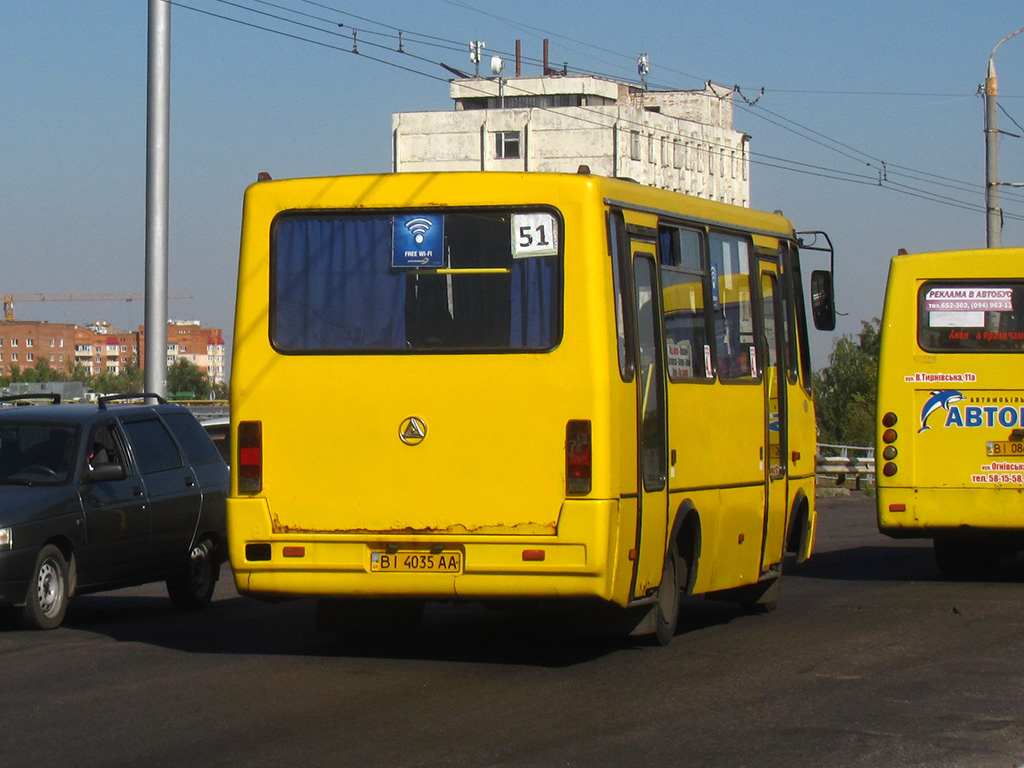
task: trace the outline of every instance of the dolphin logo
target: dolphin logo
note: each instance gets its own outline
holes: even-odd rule
[[[934,411],[941,409],[948,412],[951,404],[967,399],[959,390],[933,390],[929,398],[924,405],[921,415],[921,427],[918,432],[918,434],[931,428],[926,424],[929,417]]]

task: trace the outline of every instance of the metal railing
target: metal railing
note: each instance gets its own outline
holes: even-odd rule
[[[845,485],[848,476],[852,476],[856,487],[859,491],[862,478],[867,477],[873,480],[875,472],[874,447],[826,444],[819,443],[817,447],[816,468],[816,474],[829,479],[834,478],[835,485],[840,486]]]

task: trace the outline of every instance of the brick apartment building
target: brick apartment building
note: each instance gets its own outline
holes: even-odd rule
[[[56,370],[65,371],[79,364],[94,376],[104,373],[116,374],[130,365],[141,366],[145,358],[145,334],[143,325],[133,332],[118,331],[103,321],[85,327],[72,324],[13,320],[0,323],[0,376],[10,374],[12,365],[21,369],[32,368],[43,358]],[[167,354],[168,368],[181,359],[187,359],[201,369],[214,384],[226,382],[226,351],[222,331],[217,328],[203,328],[198,321],[172,322],[168,322]]]

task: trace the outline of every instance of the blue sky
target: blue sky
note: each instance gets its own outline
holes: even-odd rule
[[[390,121],[392,112],[451,109],[445,72],[438,61],[469,72],[468,41],[484,40],[487,54],[509,55],[522,40],[525,75],[538,74],[543,38],[549,38],[550,62],[576,70],[635,80],[637,53],[649,54],[651,87],[698,88],[705,79],[740,88],[753,107],[737,99],[734,128],[752,134],[752,206],[786,213],[799,229],[828,231],[836,248],[840,334],[859,331],[861,320],[880,315],[888,260],[900,247],[913,251],[985,246],[983,101],[977,94],[994,44],[1024,26],[1024,4],[1003,0],[979,3],[864,0],[856,3],[788,2],[597,0],[581,4],[434,0],[357,3],[344,0],[180,0],[172,8],[169,289],[194,298],[170,302],[169,315],[231,330],[242,194],[260,171],[283,177],[387,171],[390,165]],[[147,1],[143,0],[0,0],[0,292],[140,293],[144,290]],[[102,318],[123,329],[144,323],[143,302],[21,303],[18,318],[81,323]],[[1000,129],[1022,135],[1024,122],[1024,33],[1000,46],[995,58],[1000,87]],[[1004,245],[1024,245],[1024,190],[1004,189]],[[1000,179],[1024,183],[1024,139],[1004,135],[1000,145]],[[825,366],[833,335],[814,335],[814,367]],[[335,31],[333,36],[252,12],[247,8]],[[403,56],[395,53],[397,29],[403,30]],[[359,54],[351,53],[354,26]]]

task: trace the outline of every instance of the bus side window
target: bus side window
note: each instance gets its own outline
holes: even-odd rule
[[[792,383],[796,383],[798,376],[803,389],[810,393],[812,379],[808,333],[806,318],[806,306],[800,260],[800,250],[791,243],[783,254],[783,272],[785,279],[786,295],[790,305],[787,315],[790,319],[790,378]]]
[[[720,233],[711,233],[709,241],[712,299],[712,307],[714,314],[718,374],[721,379],[757,378],[758,374],[756,364],[755,341],[753,329],[751,297],[751,252],[749,242],[741,237]]]
[[[674,382],[711,379],[715,375],[711,363],[711,345],[706,301],[707,289],[706,271],[703,266],[703,237],[701,232],[673,227],[662,227],[659,233],[659,260],[661,267],[666,355],[669,379]]]
[[[616,330],[618,347],[618,358],[621,380],[628,383],[633,380],[634,372],[632,323],[626,323],[626,317],[632,316],[632,291],[629,276],[632,271],[630,246],[622,211],[612,211],[608,218],[609,251],[612,267]]]

